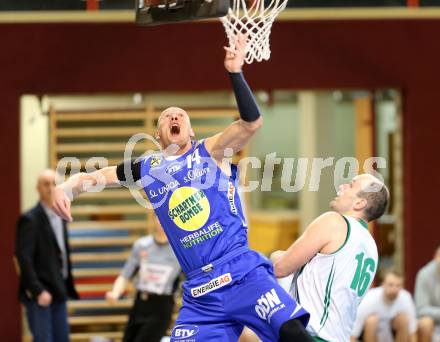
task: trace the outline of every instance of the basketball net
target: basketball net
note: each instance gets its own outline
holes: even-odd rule
[[[252,0],[248,8],[246,0],[231,0],[231,6],[226,16],[220,18],[226,32],[230,47],[235,48],[234,39],[238,34],[247,35],[248,39],[246,49],[245,63],[251,64],[254,61],[268,60],[271,54],[269,40],[272,25],[275,19],[281,11],[285,9],[288,0],[270,0],[269,6],[265,6],[264,0]]]

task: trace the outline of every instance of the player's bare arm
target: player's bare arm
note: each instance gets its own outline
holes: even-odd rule
[[[116,166],[106,167],[91,173],[79,173],[71,177],[65,182],[59,185],[55,188],[53,197],[52,208],[58,216],[68,221],[72,221],[71,210],[71,201],[76,197],[83,192],[87,192],[87,190],[98,185],[101,185],[105,187],[110,187],[119,186],[120,184],[117,177]]]
[[[278,251],[273,253],[271,257],[274,264],[274,269],[276,277],[284,277],[293,273],[299,269],[318,253],[323,253],[327,254],[335,252],[345,241],[347,230],[347,226],[342,216],[335,212],[328,212],[321,215],[310,224],[302,235],[285,251]]]
[[[235,48],[225,47],[226,53],[224,65],[226,69],[230,74],[240,113],[240,119],[231,124],[222,132],[212,137],[206,139],[205,146],[213,158],[220,162],[224,157],[224,153],[225,149],[230,148],[235,153],[241,150],[249,142],[252,137],[261,126],[263,121],[251,92],[245,81],[241,72],[245,57],[246,37],[240,34],[236,39],[235,44]]]

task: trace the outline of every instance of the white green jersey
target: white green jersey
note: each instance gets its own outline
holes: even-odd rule
[[[353,326],[356,318],[357,308],[372,282],[376,272],[378,261],[378,253],[376,244],[368,229],[367,224],[351,217],[344,216],[348,226],[347,238],[339,250],[332,254],[317,254],[294,276],[291,289],[291,293],[297,300],[311,315],[310,321],[307,330],[319,340],[339,342],[349,341]]]

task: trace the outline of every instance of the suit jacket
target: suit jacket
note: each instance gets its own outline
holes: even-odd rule
[[[67,279],[63,279],[62,272],[62,254],[57,242],[51,225],[42,205],[40,203],[27,212],[21,215],[17,223],[16,240],[16,247],[15,254],[20,267],[20,275],[19,296],[22,301],[26,299],[35,299],[43,290],[47,290],[52,296],[54,301],[66,301],[68,298],[77,299],[78,295],[74,287],[71,270],[70,251],[67,236],[66,222],[63,220],[64,241],[67,255],[68,271],[68,275]]]

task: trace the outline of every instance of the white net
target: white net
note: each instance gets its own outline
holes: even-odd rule
[[[231,0],[231,6],[226,16],[220,18],[224,27],[231,47],[234,47],[234,37],[241,33],[248,36],[245,61],[249,64],[255,61],[261,62],[270,58],[270,43],[269,38],[273,22],[280,12],[285,9],[288,0],[269,0],[269,3],[266,7],[264,0],[252,0],[248,9],[246,0]]]

